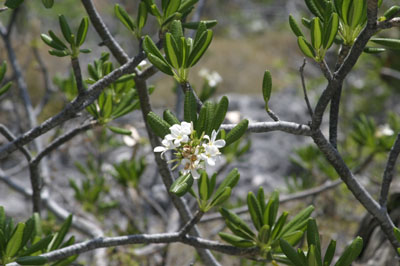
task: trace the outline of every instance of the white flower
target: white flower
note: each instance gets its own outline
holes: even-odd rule
[[[184,122],[182,122],[181,125],[176,124],[171,127],[170,128],[171,134],[166,135],[165,138],[166,140],[175,142],[174,143],[174,145],[178,146],[182,143],[186,143],[189,142],[189,136],[192,132],[192,127],[193,129],[192,123]]]
[[[196,149],[195,154],[193,154],[188,158],[184,158],[181,162],[184,167],[183,172],[183,174],[188,174],[190,173],[194,179],[198,179],[200,177],[200,173],[196,170],[200,169],[204,168],[203,167],[201,163],[200,158],[198,154],[198,149]]]
[[[205,135],[204,138],[209,140],[207,144],[209,146],[214,146],[218,148],[221,148],[225,146],[225,140],[221,139],[217,140],[216,139],[217,136],[219,131],[217,131],[213,130],[211,136],[211,140],[210,137],[207,135]]]
[[[154,152],[161,152],[161,157],[163,157],[164,153],[169,150],[175,149],[176,147],[176,146],[173,141],[167,139],[167,136],[171,135],[169,134],[165,137],[166,138],[162,140],[162,145],[164,146],[158,146],[154,148]]]
[[[220,83],[222,82],[222,78],[219,74],[219,73],[215,71],[211,72],[208,69],[204,68],[199,71],[199,76],[202,77],[207,80],[209,86],[211,87],[215,87]]]
[[[221,153],[218,148],[221,148],[225,146],[225,141],[221,139],[217,140],[216,139],[218,132],[214,130],[213,131],[211,137],[211,139],[207,134],[203,137],[208,140],[208,144],[203,144],[204,150],[204,152],[200,154],[200,156],[208,165],[213,166],[215,165],[216,160],[219,156]]]
[[[390,136],[394,135],[394,131],[393,130],[388,124],[385,124],[378,127],[378,129],[377,134],[376,134],[378,137],[383,136]]]

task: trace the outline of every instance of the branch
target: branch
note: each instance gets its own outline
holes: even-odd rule
[[[366,27],[362,31],[355,41],[349,54],[345,59],[343,63],[339,69],[334,73],[332,80],[329,81],[327,86],[320,98],[316,106],[314,111],[314,115],[312,121],[312,130],[314,131],[318,130],[322,122],[322,118],[326,108],[335,93],[342,84],[345,78],[354,66],[370,38],[376,33],[378,29],[376,21],[377,15],[377,0],[368,0],[367,7],[367,13],[368,21]]]
[[[277,122],[260,122],[250,123],[247,130],[249,132],[259,133],[266,132],[277,131],[281,131],[289,133],[296,135],[311,136],[311,130],[309,126],[303,124],[299,124],[291,122],[284,121],[281,121]],[[235,124],[222,124],[221,129],[228,131],[232,129],[237,125]]]
[[[190,245],[197,248],[213,250],[225,254],[237,256],[256,256],[259,252],[257,248],[239,248],[227,245],[221,244],[218,242],[191,236],[184,237],[180,237],[178,233],[163,233],[161,234],[152,234],[130,235],[114,237],[101,237],[79,243],[40,255],[42,257],[47,258],[49,262],[55,261],[67,258],[70,256],[79,254],[96,249],[119,246],[124,245],[141,244],[164,243],[174,243],[179,242]],[[5,266],[17,266],[17,263],[10,263]]]
[[[9,154],[16,150],[16,147],[24,145],[62,123],[76,116],[76,114],[95,101],[103,90],[104,89],[123,75],[133,73],[138,64],[145,58],[145,52],[140,52],[137,56],[130,60],[122,66],[114,70],[103,78],[92,85],[89,88],[83,95],[80,95],[66,106],[60,113],[48,119],[38,126],[33,128],[19,137],[15,141],[6,144],[0,147],[0,159],[5,157]]]
[[[0,133],[9,141],[14,141],[16,138],[12,133],[5,125],[1,124],[0,125]],[[28,162],[32,159],[30,152],[24,147],[18,147],[18,148],[23,154]]]
[[[313,113],[311,105],[308,98],[306,86],[305,81],[304,73],[304,69],[306,65],[306,59],[304,58],[302,66],[299,69],[301,80],[304,96],[308,111],[311,117],[313,116]]]
[[[394,225],[387,212],[386,209],[381,209],[379,205],[371,196],[366,190],[358,181],[354,176],[347,166],[338,152],[326,139],[322,133],[319,130],[313,133],[312,137],[315,143],[324,155],[325,157],[331,164],[349,189],[358,200],[366,209],[369,213],[375,217],[379,223],[383,231],[391,243],[396,250],[400,245],[399,241],[396,238],[393,231]]]
[[[387,163],[384,172],[379,201],[380,205],[385,209],[386,209],[386,205],[389,192],[390,185],[392,181],[394,175],[395,167],[396,162],[400,152],[400,134],[398,134],[394,144],[391,149],[389,155]]]
[[[129,61],[129,57],[122,48],[115,40],[109,31],[93,4],[92,0],[81,0],[82,3],[94,27],[106,46],[107,46],[113,55],[121,65],[125,64]]]
[[[179,232],[178,232],[181,237],[186,235],[193,227],[194,226],[199,222],[201,218],[204,214],[205,213],[200,210],[198,210],[195,214],[192,219],[185,224]]]
[[[378,29],[386,29],[394,27],[400,27],[400,19],[399,17],[395,17],[395,18],[388,20],[383,21],[378,23]]]
[[[181,84],[180,83],[183,92],[185,93],[189,91],[191,91],[193,94],[195,98],[197,105],[197,112],[200,112],[200,110],[203,104],[192,87],[191,86],[189,82],[185,82]]]
[[[175,207],[178,211],[184,223],[185,222],[189,222],[192,218],[189,208],[183,198],[178,197],[174,194],[169,191],[169,189],[172,184],[174,180],[173,175],[166,162],[161,158],[159,154],[154,153],[155,158],[162,180]],[[136,76],[135,81],[141,107],[142,115],[145,122],[146,128],[152,149],[153,148],[161,145],[161,143],[157,136],[153,133],[149,126],[146,122],[148,113],[152,110],[148,96],[147,85],[145,81]],[[197,249],[198,252],[204,263],[212,265],[220,265],[215,259],[209,250]],[[196,236],[200,236],[196,226],[195,225],[191,231],[191,233]]]
[[[93,237],[95,237],[103,234],[101,229],[98,226],[91,222],[76,216],[74,216],[73,219],[72,226],[79,231],[84,234]],[[50,211],[56,215],[59,219],[64,220],[71,214],[57,203],[54,200],[50,199],[48,193],[46,195],[42,195],[41,199],[44,206]],[[10,178],[3,175],[0,169],[0,180],[8,186],[22,195],[30,199],[32,196],[32,191],[26,188],[19,185],[10,179]]]
[[[42,59],[38,50],[36,46],[33,46],[32,50],[36,60],[39,66],[39,68],[42,73],[43,77],[43,81],[45,88],[45,93],[41,100],[41,101],[35,109],[35,113],[36,115],[40,114],[45,106],[48,102],[50,98],[51,93],[54,91],[54,88],[52,87],[48,71],[43,60]]]
[[[74,58],[72,58],[71,61],[72,66],[74,74],[77,87],[78,91],[79,94],[83,94],[85,91],[83,84],[82,75],[80,66],[78,57]]]
[[[271,117],[270,118],[276,122],[279,122],[280,120],[278,116],[270,109],[269,108],[266,110],[267,114]]]

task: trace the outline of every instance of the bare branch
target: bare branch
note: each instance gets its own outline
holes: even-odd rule
[[[0,125],[0,133],[9,141],[14,141],[16,138],[12,133],[5,125],[1,124]],[[31,159],[31,155],[29,151],[24,147],[18,147],[18,148],[23,154],[27,160],[29,162]]]
[[[79,58],[77,56],[75,59],[75,57],[71,59],[72,66],[74,74],[77,87],[79,95],[80,94],[84,94],[85,91],[83,83],[81,70],[79,62]]]
[[[289,133],[296,135],[311,136],[311,130],[309,126],[303,124],[299,124],[291,122],[284,121],[280,121],[278,122],[260,122],[250,123],[248,127],[248,132],[260,133],[274,131],[281,131]],[[232,129],[237,125],[235,124],[222,124],[221,129],[228,131]]]
[[[386,209],[386,205],[389,192],[389,189],[394,175],[395,167],[396,162],[400,152],[400,134],[398,134],[394,144],[391,149],[389,154],[387,163],[384,172],[379,201],[380,205],[385,209]]]
[[[306,65],[306,59],[304,58],[302,66],[299,68],[299,72],[300,74],[301,80],[304,96],[308,111],[311,117],[313,116],[313,113],[311,105],[308,98],[306,84],[305,85],[304,69]]]
[[[93,4],[92,0],[80,0],[85,8],[88,15],[95,29],[102,39],[104,43],[109,49],[113,55],[118,61],[122,65],[128,62],[129,57],[118,43],[111,34]]]
[[[328,82],[333,79],[333,77],[332,73],[329,68],[329,67],[326,62],[325,60],[320,61],[322,62],[318,62],[319,65],[321,70],[325,77],[328,81]]]
[[[191,91],[193,94],[197,103],[197,111],[199,112],[203,104],[192,87],[191,86],[189,82],[185,82],[181,84],[180,83],[183,92],[185,93],[189,91]]]
[[[270,109],[269,108],[265,111],[267,111],[267,113],[270,117],[272,119],[276,122],[279,122],[280,120],[278,116]]]
[[[394,27],[400,27],[400,19],[399,17],[395,17],[395,18],[388,20],[383,21],[378,23],[378,28],[381,29],[386,29]]]
[[[358,181],[354,176],[347,166],[338,152],[326,139],[322,133],[319,130],[312,134],[312,137],[315,143],[324,155],[325,157],[331,164],[349,189],[358,200],[366,209],[369,213],[375,217],[379,223],[383,231],[391,243],[396,250],[400,245],[399,241],[396,238],[393,231],[394,225],[388,214],[386,210],[381,208],[378,203],[374,200],[368,192]]]
[[[145,58],[145,52],[140,52],[137,56],[130,60],[122,66],[114,70],[103,78],[92,85],[89,88],[83,95],[80,95],[66,106],[60,113],[48,119],[38,126],[33,128],[12,142],[4,145],[0,147],[0,159],[15,151],[17,146],[22,146],[64,122],[76,116],[77,113],[82,110],[95,101],[103,90],[113,82],[123,75],[133,73],[140,62]]]
[[[193,227],[195,225],[199,222],[201,218],[204,214],[205,213],[200,210],[198,210],[195,214],[192,219],[185,224],[179,232],[180,237],[181,236],[185,236]]]
[[[44,95],[41,100],[41,102],[37,105],[35,109],[35,113],[36,115],[40,114],[45,106],[48,102],[50,98],[51,94],[54,90],[54,88],[52,87],[48,71],[42,58],[36,46],[33,46],[32,50],[39,67],[40,70],[43,76],[43,82],[45,87],[45,91]]]

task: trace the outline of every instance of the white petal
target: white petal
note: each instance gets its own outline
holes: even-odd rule
[[[196,169],[192,169],[191,172],[193,178],[195,179],[199,179],[200,177],[200,175]]]
[[[224,147],[226,143],[225,140],[221,139],[218,139],[220,140],[216,140],[214,143],[214,147],[215,146],[217,147],[220,148]]]
[[[207,164],[211,166],[214,166],[215,164],[215,160],[212,158],[208,158],[207,160]]]
[[[161,146],[158,146],[154,148],[154,152],[163,152],[167,150],[165,147]]]

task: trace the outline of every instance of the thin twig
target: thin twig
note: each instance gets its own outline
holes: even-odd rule
[[[274,113],[276,112],[274,112],[270,109],[269,108],[265,111],[267,111],[267,113],[271,118],[272,119],[276,122],[279,122],[280,121],[279,117]]]
[[[0,133],[9,141],[14,141],[16,138],[12,133],[5,125],[1,124],[0,125]],[[32,157],[29,151],[24,147],[18,147],[18,148],[23,154],[29,163]]]
[[[310,136],[311,134],[311,130],[309,126],[308,125],[293,123],[295,122],[280,121],[278,122],[259,122],[249,123],[247,131],[250,132],[257,133],[261,133],[275,131],[280,131],[297,135]],[[223,124],[220,128],[229,131],[234,128],[237,124]]]
[[[308,98],[306,84],[305,85],[304,69],[306,65],[306,59],[304,58],[302,66],[299,68],[299,72],[300,74],[301,80],[304,96],[308,111],[312,119],[313,113],[312,108]]]
[[[78,91],[78,93],[82,95],[85,91],[83,83],[81,70],[78,57],[75,57],[71,59],[71,62],[74,74],[77,87]]]
[[[43,81],[45,88],[45,92],[40,102],[35,109],[35,113],[36,115],[40,114],[50,99],[51,93],[55,91],[51,84],[49,74],[44,62],[41,57],[39,51],[36,46],[33,46],[32,50],[41,72],[43,77]]]
[[[321,70],[325,77],[328,81],[328,82],[333,79],[333,75],[329,68],[329,67],[326,62],[325,60],[320,61],[322,62],[318,62],[319,65]]]
[[[379,202],[382,207],[386,209],[386,205],[389,192],[389,189],[394,175],[395,167],[396,162],[400,152],[400,134],[398,134],[396,138],[395,142],[392,147],[389,154],[387,163],[384,171],[383,178],[380,195]]]
[[[386,29],[394,27],[400,27],[400,18],[398,17],[392,19],[383,21],[378,23],[378,29]]]
[[[106,26],[98,12],[94,6],[92,0],[81,0],[82,3],[95,29],[102,39],[104,43],[109,49],[113,55],[118,61],[122,65],[129,61],[129,57],[122,48],[115,40]]]
[[[203,104],[198,96],[192,87],[189,82],[185,82],[181,84],[180,83],[183,92],[185,93],[189,91],[191,91],[193,94],[195,98],[197,105],[197,111],[199,112]]]
[[[186,235],[193,227],[195,225],[199,222],[201,218],[204,214],[204,212],[200,210],[198,210],[195,214],[192,219],[185,224],[179,232],[179,235],[182,236]]]

